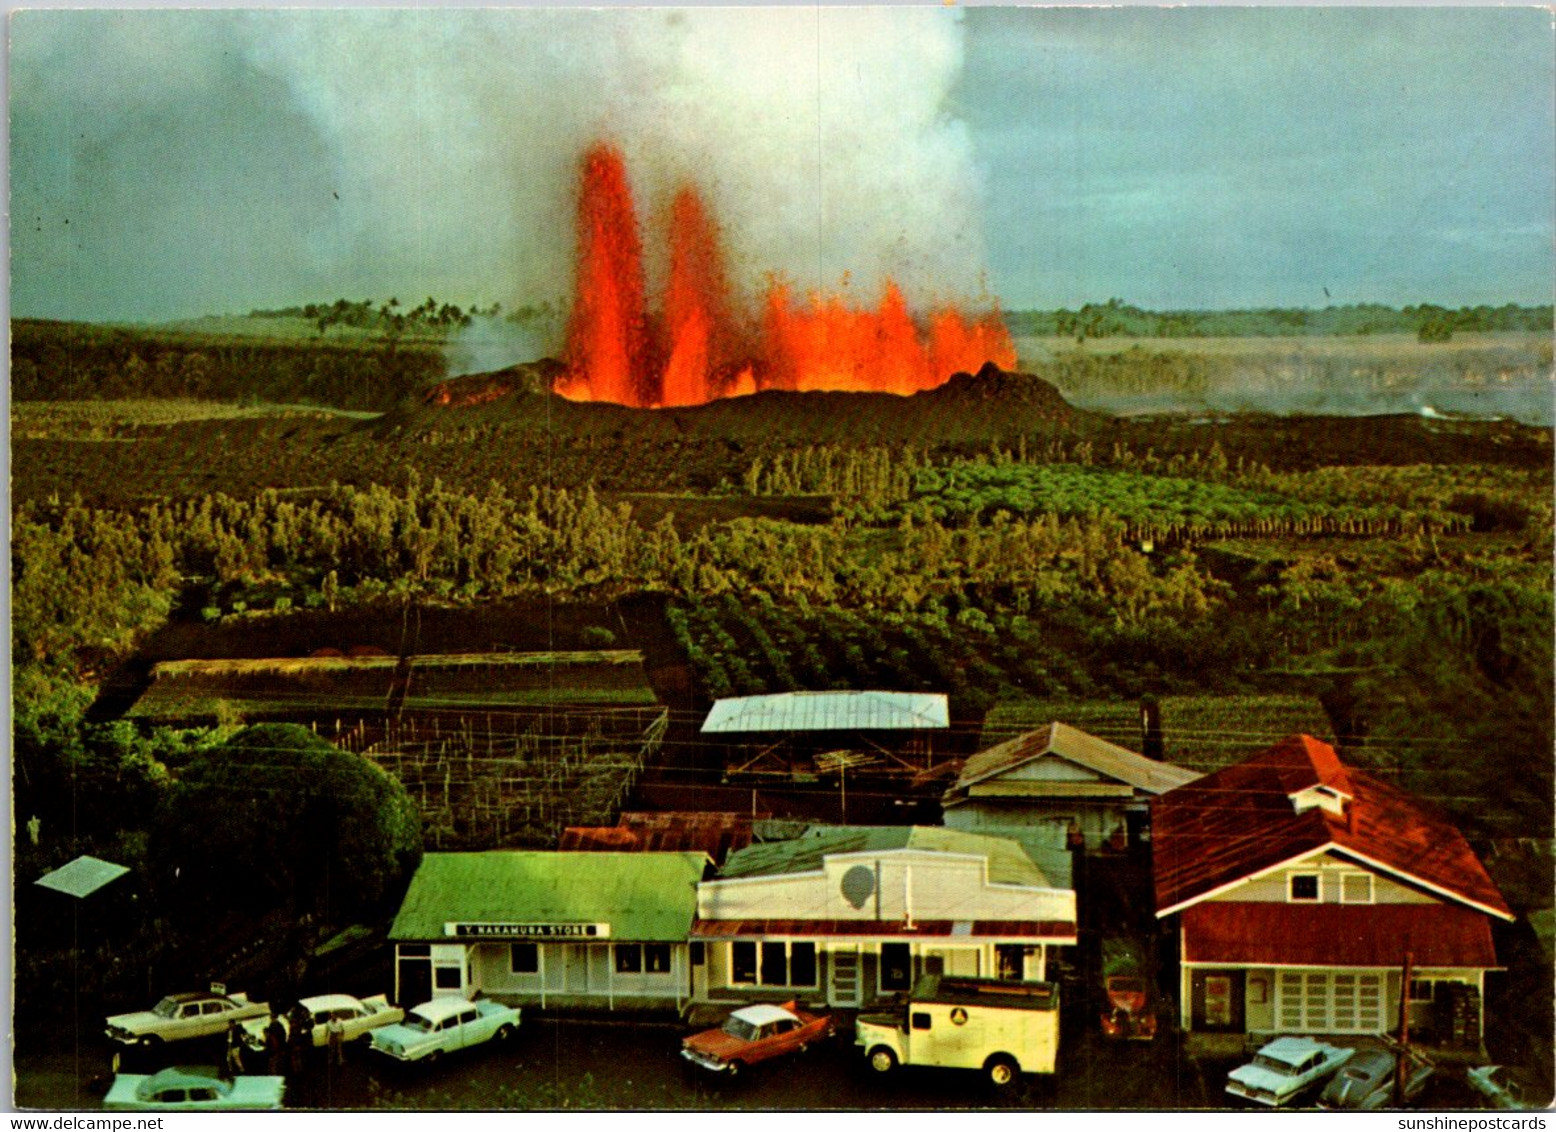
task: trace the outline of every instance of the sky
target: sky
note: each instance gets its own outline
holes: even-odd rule
[[[720,224],[735,285],[749,298],[773,278],[873,299],[888,276],[917,304],[996,299],[1007,309],[1072,307],[1116,297],[1152,309],[1550,302],[1556,265],[1556,44],[1549,12],[1528,8],[792,8],[662,9],[33,10],[12,14],[9,62],[12,315],[107,321],[159,321],[340,298],[517,305],[570,296],[579,156],[597,140],[617,144],[628,164],[652,286],[665,258],[664,216],[677,187],[695,184]]]

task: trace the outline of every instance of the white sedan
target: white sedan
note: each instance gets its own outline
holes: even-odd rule
[[[214,1068],[169,1067],[151,1075],[118,1074],[104,1098],[103,1108],[110,1111],[230,1111],[276,1110],[281,1108],[286,1081],[280,1076],[223,1076]]]
[[[470,1001],[455,997],[433,999],[407,1011],[402,1021],[372,1031],[372,1049],[397,1060],[434,1062],[444,1054],[490,1041],[508,1042],[516,1033],[520,1020],[520,1009],[485,999]]]
[[[338,1022],[343,1030],[343,1042],[367,1039],[374,1029],[400,1021],[405,1014],[401,1008],[389,1004],[385,995],[378,995],[362,1000],[343,994],[326,994],[300,1000],[300,1005],[308,1011],[313,1023],[312,1043],[316,1048],[327,1045],[331,1023]],[[267,1018],[257,1018],[243,1023],[243,1041],[248,1048],[257,1051],[265,1050],[265,1033],[269,1023]],[[283,1015],[280,1019],[284,1031],[290,1038],[290,1019]]]
[[[1232,1071],[1225,1092],[1235,1097],[1272,1107],[1288,1104],[1305,1091],[1332,1076],[1355,1053],[1351,1048],[1334,1046],[1308,1037],[1281,1037],[1262,1047],[1250,1062]]]
[[[252,1003],[241,993],[228,994],[213,991],[166,995],[152,1009],[107,1017],[105,1025],[107,1037],[123,1045],[153,1047],[168,1042],[216,1036],[224,1033],[230,1023],[269,1015],[266,1003]]]

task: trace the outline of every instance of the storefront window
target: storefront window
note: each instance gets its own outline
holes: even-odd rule
[[[625,974],[640,973],[643,968],[643,959],[642,946],[638,944],[616,944],[614,947],[616,972]]]
[[[737,984],[755,984],[757,980],[756,943],[752,941],[736,941],[731,944],[731,982]]]
[[[438,965],[434,969],[434,984],[437,989],[444,990],[456,990],[461,989],[463,982],[463,967]]]
[[[787,963],[786,948],[784,942],[763,942],[761,952],[761,982],[765,985],[787,985]]]
[[[817,985],[816,945],[809,941],[763,941],[759,946],[756,942],[740,941],[731,944],[731,983],[783,987],[813,987]]]
[[[668,973],[671,969],[671,949],[669,944],[644,944],[643,948],[644,954],[644,970],[649,973]]]
[[[515,974],[532,974],[538,972],[538,946],[533,943],[512,943],[510,947],[510,971]]]
[[[815,943],[809,942],[795,942],[790,944],[790,962],[789,985],[800,987],[814,987],[817,983],[817,969]]]
[[[908,943],[882,943],[880,951],[881,964],[879,981],[882,990],[908,990],[911,985],[911,949]]]

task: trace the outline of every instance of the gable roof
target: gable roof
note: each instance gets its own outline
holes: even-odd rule
[[[1444,897],[1510,921],[1513,917],[1504,899],[1458,829],[1411,796],[1341,763],[1332,746],[1306,735],[1295,735],[1243,762],[1198,779],[1152,800],[1152,832],[1157,916],[1169,915],[1228,887],[1325,849]],[[1321,786],[1349,797],[1337,813],[1318,805],[1298,811],[1292,797]]]
[[[843,826],[837,827],[814,827],[801,837],[781,841],[755,844],[730,855],[717,880],[821,872],[826,856],[911,850],[983,856],[987,859],[989,883],[1051,888],[1059,886],[1037,866],[1017,842],[1009,838],[970,833],[938,827],[890,827]]]
[[[1051,754],[1092,770],[1098,774],[1152,794],[1161,794],[1199,778],[1196,772],[1144,757],[1117,745],[1060,722],[1054,722],[982,751],[968,759],[947,797],[948,802],[962,799],[973,786],[1004,774],[1022,765]]]
[[[391,940],[436,940],[444,938],[446,922],[609,922],[614,939],[658,941],[684,940],[696,911],[696,887],[708,858],[702,852],[572,852],[499,850],[484,852],[427,853],[422,859],[390,930]]]
[[[942,729],[949,727],[948,697],[944,694],[874,691],[830,691],[822,692],[798,692],[717,699],[701,727],[702,733],[798,731]]]

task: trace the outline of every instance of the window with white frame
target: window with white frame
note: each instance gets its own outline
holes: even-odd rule
[[[1347,872],[1340,875],[1340,902],[1344,904],[1370,904],[1374,902],[1374,878],[1371,874],[1363,872]]]
[[[665,943],[622,943],[613,945],[616,972],[623,974],[665,974],[671,971],[671,946]]]
[[[735,941],[731,943],[731,982],[737,984],[788,987],[815,987],[817,983],[816,944],[811,941],[768,941]]]
[[[1322,896],[1321,875],[1316,872],[1289,873],[1288,880],[1288,902],[1299,903],[1320,903]]]

